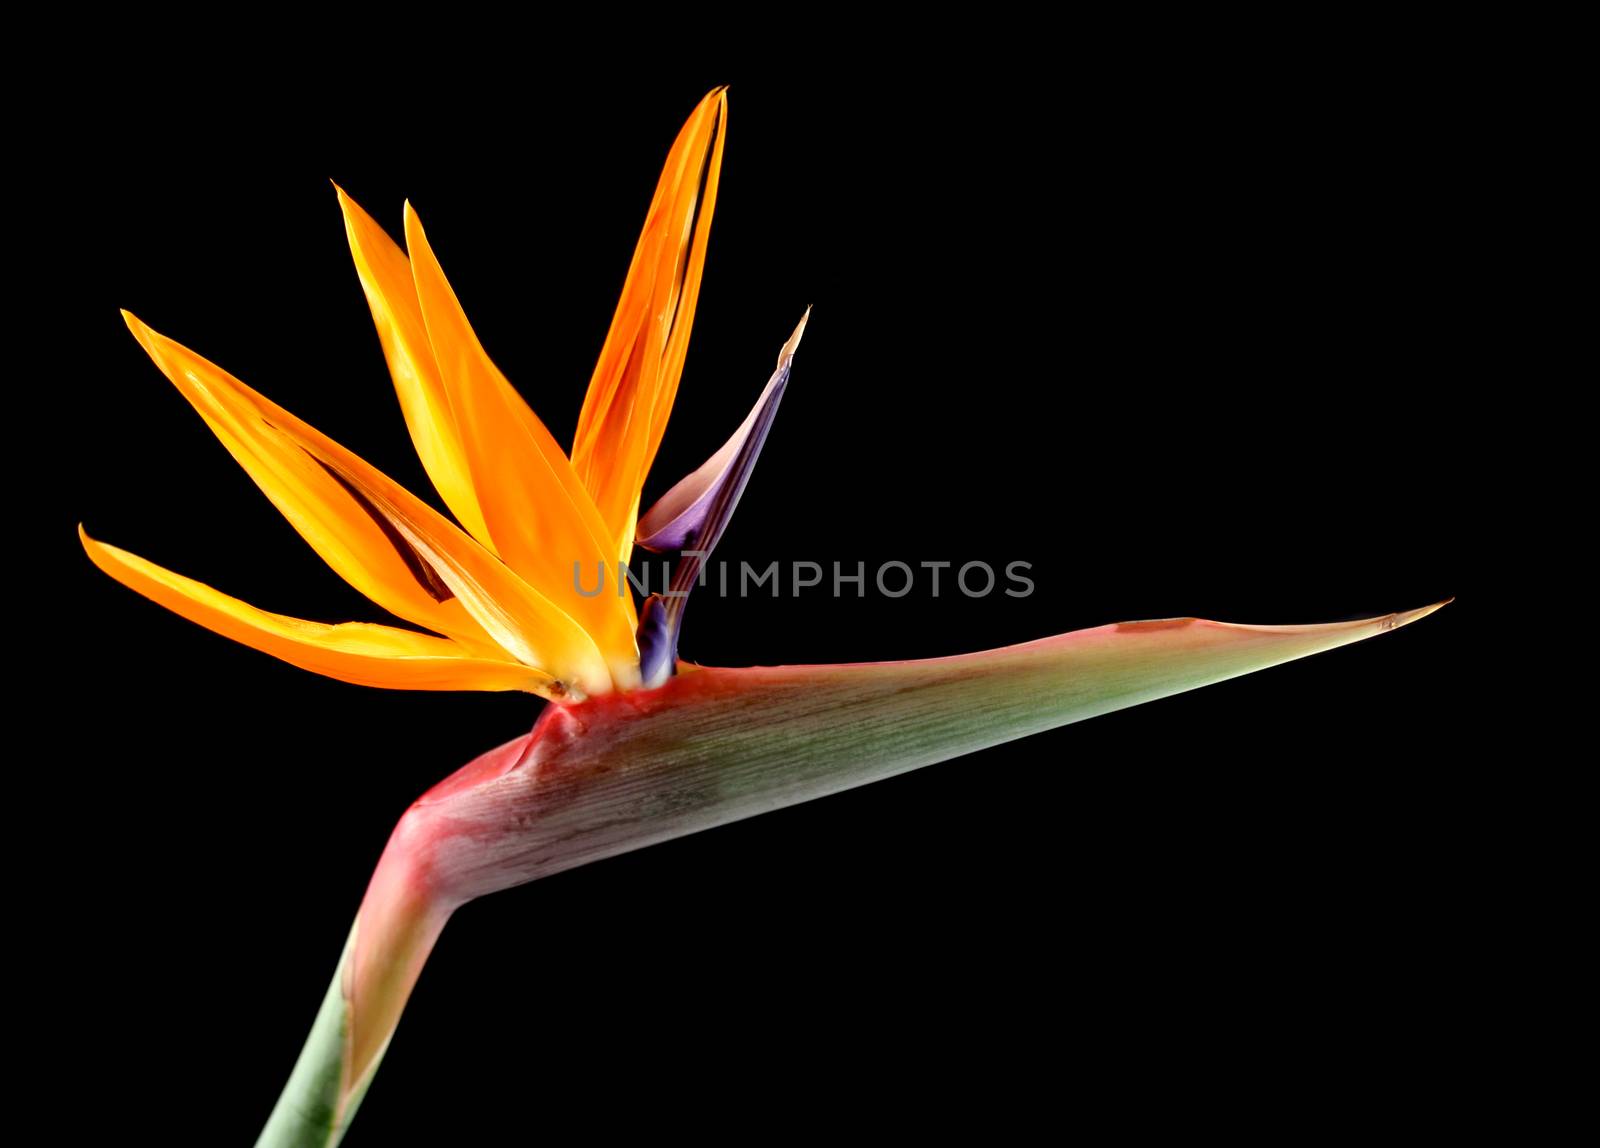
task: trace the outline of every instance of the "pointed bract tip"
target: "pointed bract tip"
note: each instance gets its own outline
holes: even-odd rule
[[[1395,629],[1407,625],[1431,614],[1454,601],[1454,595],[1435,603],[1408,611],[1398,612],[1389,616],[1388,625],[1384,628]]]
[[[370,217],[360,206],[336,181],[330,180],[336,194],[337,201],[346,233],[353,245],[358,242],[358,235],[364,221],[370,221]]]
[[[1395,625],[1409,625],[1422,617],[1426,617],[1437,609],[1443,609],[1456,599],[1456,595],[1451,595],[1427,606],[1422,606],[1395,614]]]
[[[408,247],[419,238],[426,243],[426,237],[419,215],[408,197],[403,204],[403,225]]]
[[[797,326],[782,348],[778,359],[780,366],[785,362],[793,357],[802,339],[812,308],[808,306]]]
[[[151,338],[156,334],[152,329],[130,311],[126,309],[118,309],[125,324],[132,335],[147,351],[151,351]]]

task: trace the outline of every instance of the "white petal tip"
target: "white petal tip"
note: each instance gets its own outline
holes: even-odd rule
[[[802,339],[812,308],[809,306],[793,332],[780,351],[779,360],[780,366],[793,357]]]

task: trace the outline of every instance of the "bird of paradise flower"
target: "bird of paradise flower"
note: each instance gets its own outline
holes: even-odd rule
[[[364,623],[324,624],[267,612],[79,532],[90,559],[113,578],[188,619],[303,668],[358,684],[417,690],[522,690],[550,700],[531,732],[480,756],[425,794],[401,818],[375,871],[309,1038],[258,1144],[331,1145],[340,1141],[389,1043],[418,973],[452,911],[473,898],[574,866],[882,778],[1042,730],[1236,676],[1397,628],[1442,606],[1330,625],[1246,626],[1183,618],[1105,626],[981,653],[913,662],[722,669],[682,663],[676,653],[689,589],[733,514],[783,395],[806,322],[800,319],[754,409],[722,448],[640,517],[640,491],[665,432],[687,351],[718,186],[727,122],[726,90],[717,88],[697,105],[669,151],[567,454],[482,349],[410,205],[404,211],[405,250],[341,190],[337,192],[352,253],[414,446],[451,518],[205,359],[125,314],[134,336],[271,501],[338,575],[412,628]],[[582,594],[574,570],[625,564],[637,545],[674,558],[670,595]]]

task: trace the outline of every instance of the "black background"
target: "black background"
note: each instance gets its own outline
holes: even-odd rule
[[[43,369],[68,457],[42,546],[64,556],[84,728],[70,731],[82,843],[71,882],[72,1015],[92,1034],[100,1115],[197,1143],[246,1143],[266,1115],[302,1041],[388,828],[413,797],[475,754],[528,728],[539,703],[519,696],[380,693],[306,675],[166,614],[97,573],[75,548],[74,525],[267,608],[330,621],[379,615],[319,562],[230,460],[122,328],[119,306],[198,350],[431,498],[403,427],[345,242],[331,177],[396,234],[409,196],[486,347],[562,442],[568,442],[662,158],[679,123],[709,86],[733,84],[723,181],[687,373],[645,503],[716,447],[744,414],[803,308],[816,306],[780,417],[719,558],[750,561],[1029,560],[1034,597],[694,600],[683,655],[727,665],[919,657],[990,647],[1112,621],[1179,615],[1268,623],[1340,620],[1463,596],[1441,614],[1390,636],[549,879],[466,907],[445,932],[347,1144],[488,1143],[535,1137],[552,1110],[606,1132],[844,1121],[973,1118],[995,1132],[1047,1118],[1085,1092],[1231,1119],[1269,1096],[1341,1119],[1407,1081],[1458,1028],[1450,961],[1483,861],[1461,812],[1476,781],[1458,768],[1470,612],[1466,427],[1455,400],[1478,325],[1461,152],[1472,114],[1437,78],[1378,60],[1171,69],[1135,56],[1088,79],[926,67],[913,75],[733,67],[572,84],[485,72],[447,87],[310,70],[235,88],[221,64],[172,85],[128,81],[114,113],[77,120],[53,143],[49,264],[36,295],[56,341]]]

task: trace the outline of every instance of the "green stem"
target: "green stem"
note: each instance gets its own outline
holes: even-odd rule
[[[350,1008],[343,989],[355,949],[355,928],[351,930],[334,975],[320,1007],[310,1033],[288,1081],[257,1141],[257,1148],[331,1148],[339,1142],[360,1100],[358,1093],[340,1109],[340,1095],[346,1044],[350,1027]]]

